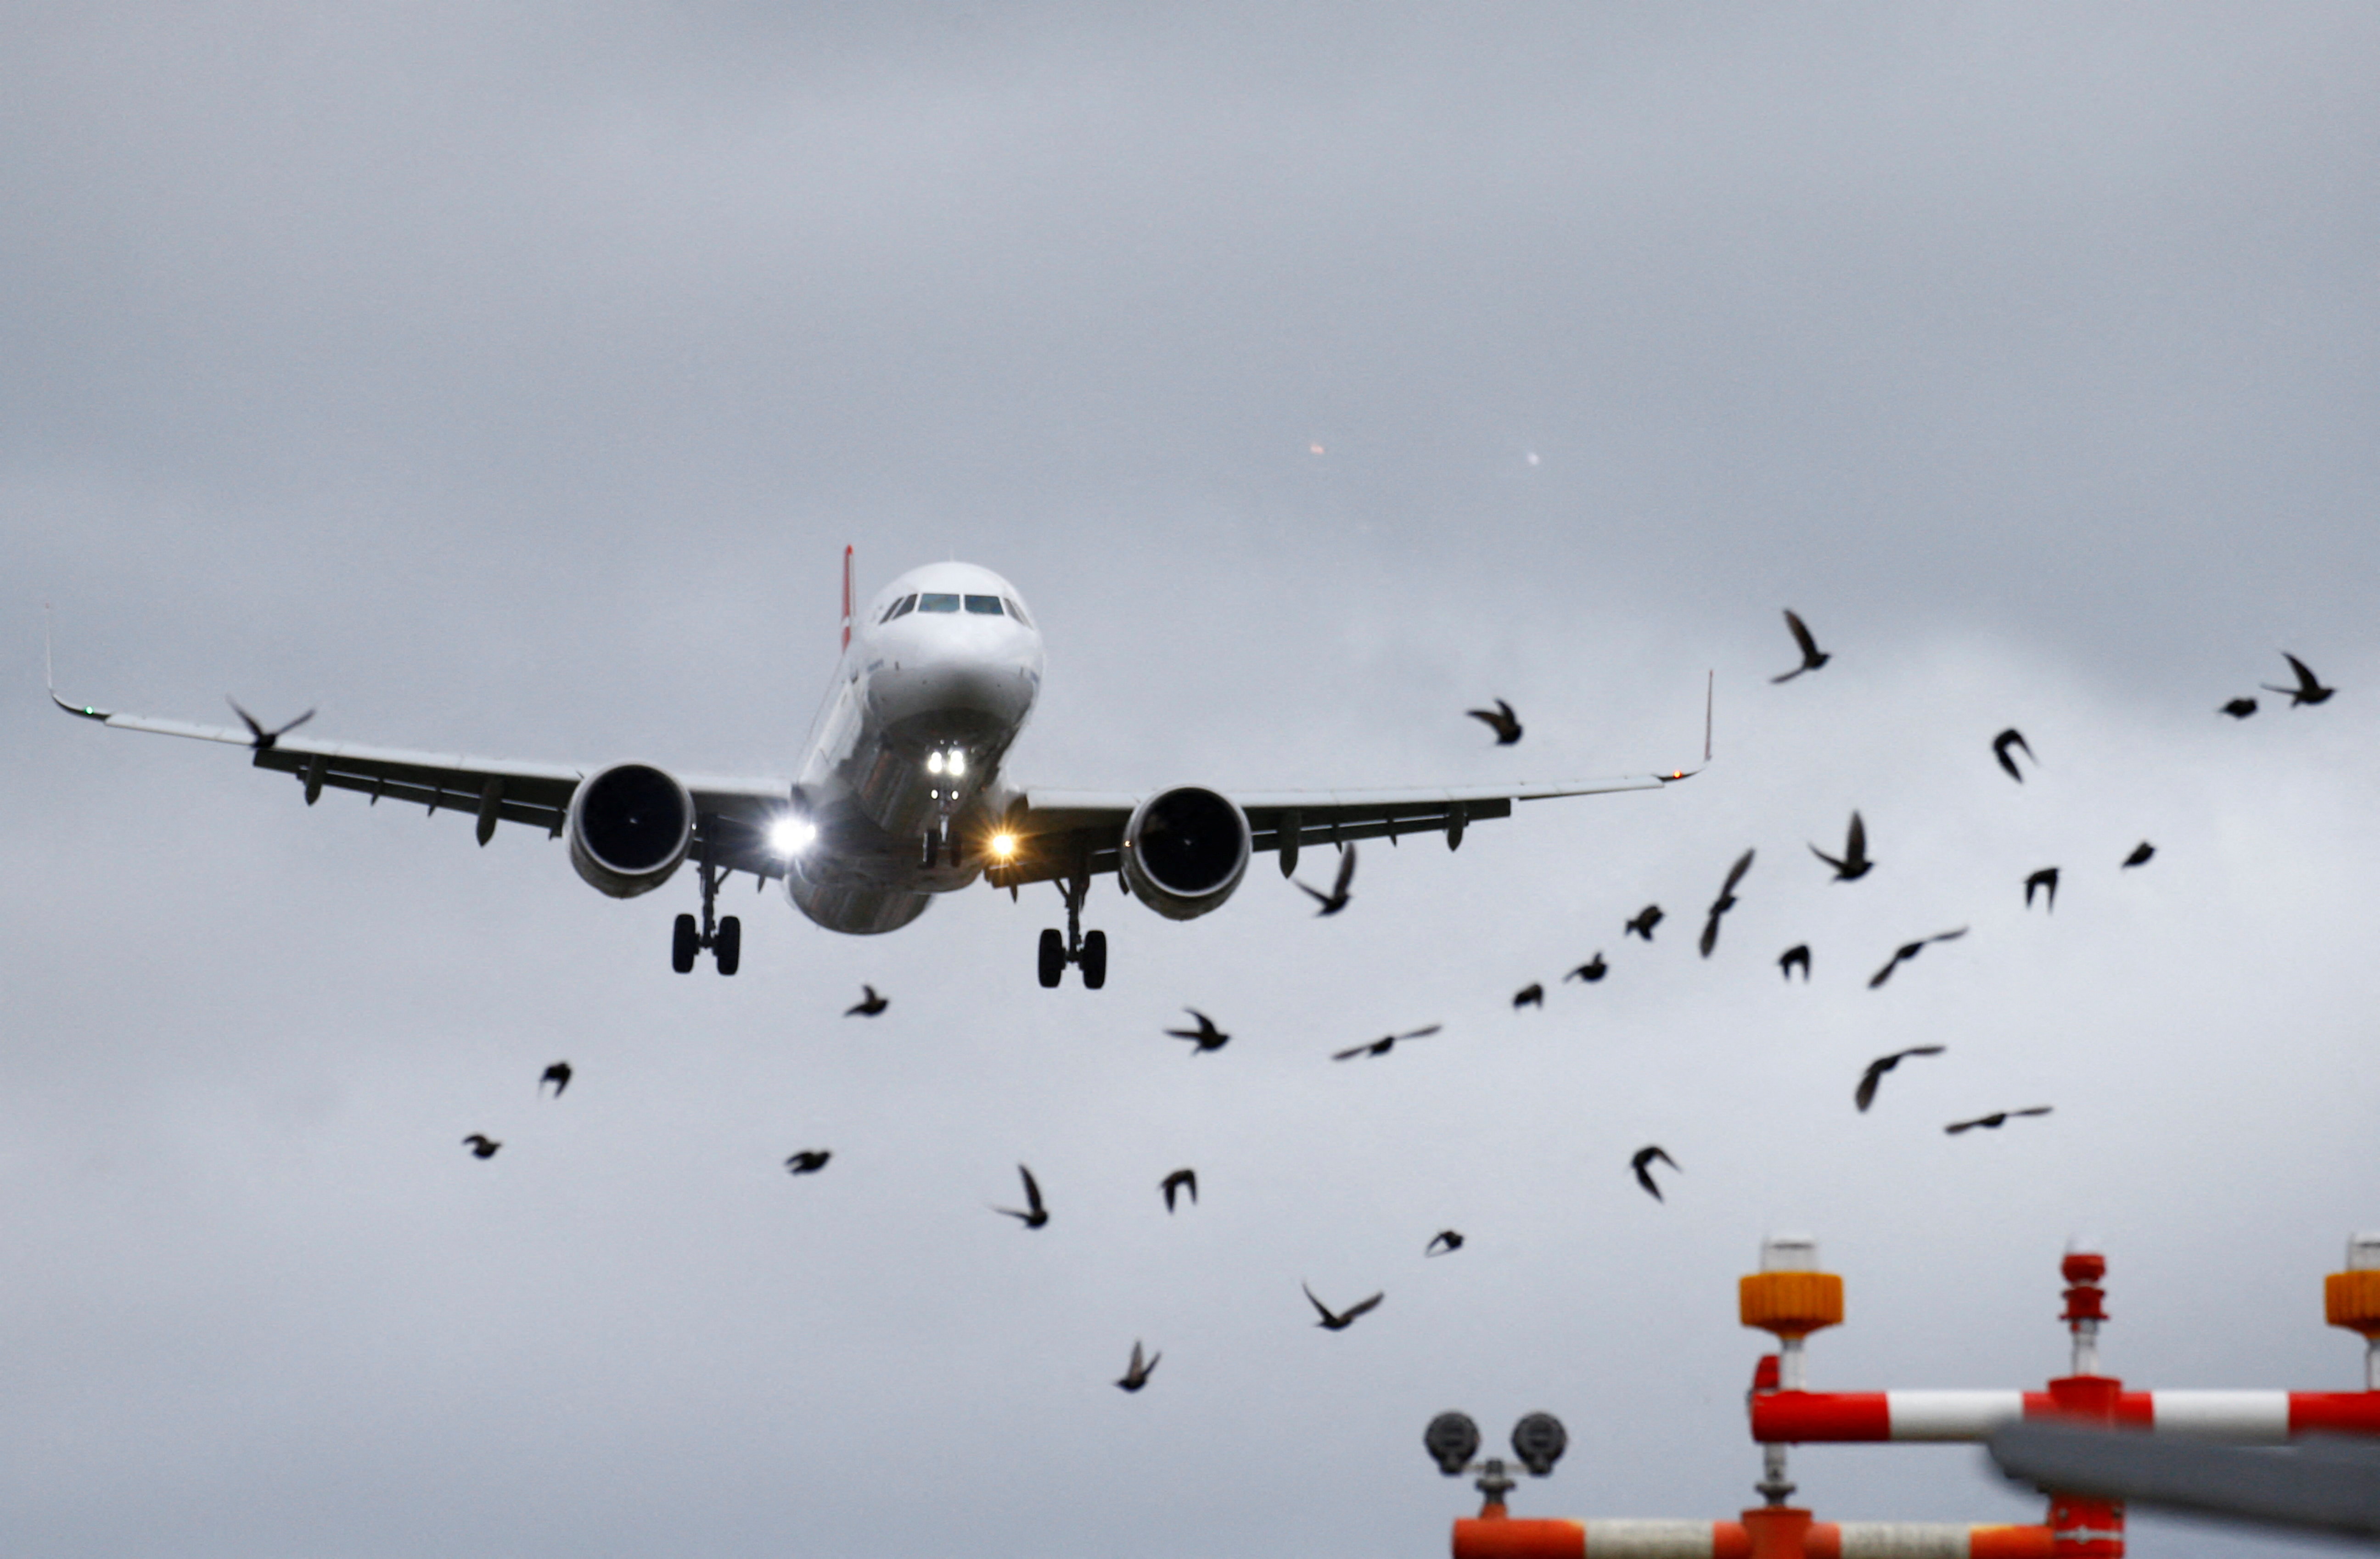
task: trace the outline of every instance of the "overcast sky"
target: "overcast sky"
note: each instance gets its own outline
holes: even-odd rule
[[[1767,1338],[1736,1327],[1733,1286],[1772,1228],[1808,1229],[1849,1286],[1850,1323],[1811,1345],[1818,1387],[2032,1386],[2066,1368],[2055,1265],[2077,1233],[2110,1254],[2107,1368],[2140,1386],[2356,1387],[2361,1344],[2319,1323],[2347,1233],[2375,1226],[2380,524],[2380,18],[2362,6],[506,6],[18,7],[0,18],[0,757],[13,896],[0,1040],[0,1495],[12,1553],[46,1555],[1434,1554],[1475,1500],[1419,1449],[1432,1413],[1560,1414],[1574,1448],[1516,1514],[1723,1517],[1754,1500],[1741,1396]],[[1175,925],[1099,884],[1109,986],[1040,991],[1032,951],[1058,895],[967,891],[889,937],[839,938],[743,888],[744,973],[671,974],[667,926],[696,888],[608,901],[543,837],[299,790],[215,748],[66,720],[42,696],[42,601],[55,601],[61,692],[115,708],[219,721],[224,695],[329,738],[534,759],[787,775],[832,667],[842,546],[866,590],[949,555],[1001,570],[1038,609],[1050,673],[1012,776],[1056,788],[1463,783],[1649,770],[1694,761],[1715,672],[1716,763],[1669,791],[1530,804],[1445,848],[1366,846],[1351,910],[1326,921],[1261,858],[1224,911]],[[1793,1470],[1821,1519],[2038,1520],[1969,1448],[1806,1448]],[[2320,708],[2215,712],[2285,671],[2288,648],[2341,690]],[[1815,862],[1857,807],[1881,865],[1851,886]],[[2135,1517],[2139,1553],[2240,1553],[2240,1539]],[[1712,959],[1691,943],[1730,861],[1759,851]],[[1949,1046],[1852,1110],[1866,1059],[1919,1042]],[[1342,1335],[1316,1330],[1300,1285],[1385,1304]],[[1055,1213],[1036,1233],[998,1216],[1024,1161]],[[1209,1057],[1160,1035],[1189,1004],[1236,1036]],[[1785,686],[1791,605],[1836,659]],[[1443,1034],[1353,1066],[1330,1050],[1435,1021]],[[1864,980],[1902,940],[1964,925],[1876,992]],[[1529,730],[1503,750],[1463,710],[1502,696]],[[2054,1116],[1950,1139],[1947,1120],[2046,1102]],[[1679,1162],[1658,1205],[1626,1168],[1646,1142]],[[1141,1395],[1111,1388],[1135,1338],[1165,1356]],[[2040,760],[2011,784],[1988,743],[2013,723]],[[1156,1182],[1187,1164],[1204,1200],[1168,1218]],[[2064,868],[2055,915],[2022,905],[2027,872]],[[1620,933],[1648,900],[1670,913],[1650,947]],[[866,980],[892,998],[875,1021],[840,1017]],[[1814,980],[1784,986],[1773,960],[1806,940]],[[1608,980],[1557,983],[1599,949]]]

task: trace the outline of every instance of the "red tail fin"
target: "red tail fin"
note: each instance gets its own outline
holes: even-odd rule
[[[843,572],[843,599],[841,639],[843,650],[847,651],[850,639],[853,615],[853,548],[846,544]]]

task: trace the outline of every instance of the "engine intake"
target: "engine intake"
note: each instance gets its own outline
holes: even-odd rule
[[[1153,794],[1135,807],[1123,833],[1122,873],[1135,897],[1163,916],[1176,920],[1194,919],[1223,905],[1245,876],[1252,852],[1252,833],[1245,813],[1228,798],[1201,787],[1178,787]]]
[[[565,828],[571,864],[585,881],[608,896],[625,899],[662,887],[688,853],[695,819],[693,801],[684,786],[669,773],[650,766],[629,763],[605,768],[581,783],[571,799]]]

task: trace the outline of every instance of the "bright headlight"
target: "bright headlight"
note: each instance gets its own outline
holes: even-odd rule
[[[786,816],[772,824],[768,836],[771,848],[781,856],[790,856],[799,853],[814,841],[817,832],[815,826],[799,817]]]
[[[947,771],[953,775],[963,775],[965,771],[965,756],[963,750],[953,749],[949,755],[947,762]]]
[[[942,753],[938,750],[929,755],[926,767],[929,773],[940,775],[944,769],[944,760]]]
[[[1015,851],[1016,843],[1014,836],[1005,831],[992,835],[990,841],[990,852],[997,858],[1004,862],[1012,858]]]

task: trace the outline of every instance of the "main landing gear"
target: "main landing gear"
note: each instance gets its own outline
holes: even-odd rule
[[[717,891],[723,874],[711,860],[710,840],[716,833],[716,818],[704,817],[698,860],[701,897],[700,921],[692,913],[681,913],[674,919],[672,962],[676,973],[690,973],[700,951],[711,950],[720,975],[734,976],[740,965],[740,919],[733,915],[720,917],[715,914]]]
[[[1040,985],[1050,989],[1060,985],[1068,963],[1080,966],[1085,988],[1096,990],[1103,987],[1107,967],[1107,940],[1103,931],[1081,932],[1080,916],[1090,888],[1087,873],[1058,883],[1065,900],[1067,926],[1063,936],[1055,928],[1045,929],[1040,935],[1038,949],[1038,974]]]

